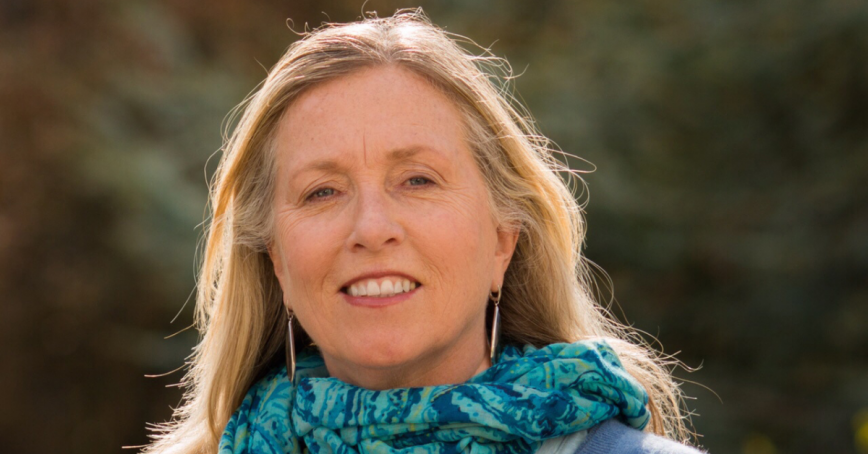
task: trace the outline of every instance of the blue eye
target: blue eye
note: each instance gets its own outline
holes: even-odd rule
[[[406,181],[411,186],[421,186],[433,183],[428,178],[417,176],[418,177],[413,177]]]
[[[324,188],[316,190],[307,197],[308,200],[315,199],[320,199],[329,197],[335,195],[335,190],[332,188]]]

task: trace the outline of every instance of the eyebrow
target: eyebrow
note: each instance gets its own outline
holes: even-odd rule
[[[390,162],[396,162],[408,159],[416,155],[427,151],[441,154],[436,149],[422,145],[412,145],[412,146],[393,149],[386,156],[386,160]],[[310,171],[316,171],[331,172],[340,170],[342,166],[333,159],[319,159],[311,162],[298,169],[292,173],[292,179],[296,178],[301,174]]]
[[[427,151],[431,151],[435,152],[437,151],[426,146],[420,145],[416,145],[408,147],[395,149],[390,151],[387,156],[387,160],[392,162],[404,160],[408,159],[422,152]]]

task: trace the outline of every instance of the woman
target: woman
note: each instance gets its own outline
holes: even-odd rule
[[[679,390],[651,352],[626,341],[625,329],[607,319],[590,296],[587,268],[580,254],[583,230],[580,208],[556,172],[566,170],[551,156],[547,144],[478,67],[499,65],[496,59],[471,57],[418,11],[401,11],[393,17],[324,27],[293,44],[246,107],[225,151],[213,188],[213,212],[199,284],[198,317],[203,336],[186,379],[187,401],[148,452],[387,452],[404,449],[414,452],[599,452],[600,448],[649,452],[696,452],[688,447],[638,430],[673,438],[686,437],[678,404]]]

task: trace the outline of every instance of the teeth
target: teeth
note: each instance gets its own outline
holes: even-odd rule
[[[360,296],[387,297],[411,291],[417,287],[417,284],[407,279],[397,278],[386,279],[379,283],[375,280],[362,281],[351,285],[346,291],[352,296]]]
[[[386,280],[382,283],[381,290],[381,296],[390,296],[394,295],[394,288],[393,284],[390,280]]]
[[[367,286],[367,296],[379,296],[380,294],[380,290],[379,286],[375,281],[371,280],[369,280]]]

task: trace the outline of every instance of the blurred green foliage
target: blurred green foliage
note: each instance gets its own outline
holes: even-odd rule
[[[868,405],[868,44],[868,4],[851,0],[742,2],[687,1],[655,2],[454,0],[433,2],[368,1],[363,10],[387,15],[402,7],[422,5],[434,22],[504,55],[520,75],[513,84],[544,131],[571,155],[574,168],[597,171],[584,175],[590,189],[588,256],[612,275],[619,318],[657,337],[665,349],[700,371],[676,375],[705,386],[685,384],[702,445],[714,452],[867,452],[864,412]],[[196,247],[205,213],[207,174],[214,169],[224,115],[253,89],[297,35],[287,27],[357,19],[362,2],[212,1],[5,0],[0,3],[0,279],[2,357],[0,426],[6,434],[4,453],[118,452],[121,446],[147,443],[145,422],[165,421],[179,400],[179,371],[161,378],[142,378],[180,368],[197,338],[190,330],[164,340],[192,323],[191,304],[184,305],[194,285]]]

